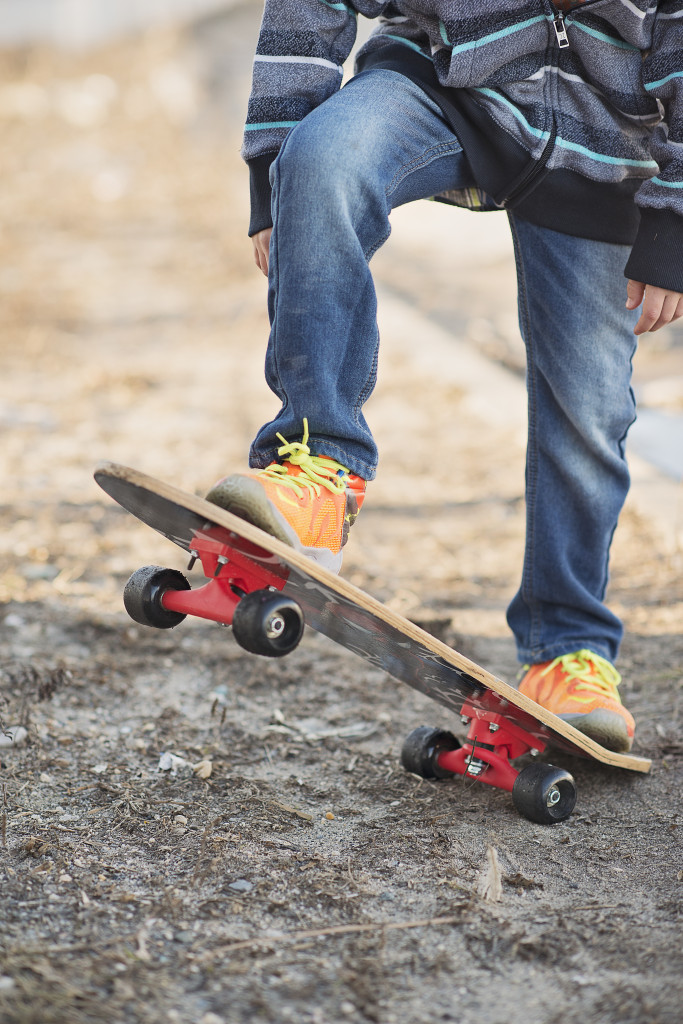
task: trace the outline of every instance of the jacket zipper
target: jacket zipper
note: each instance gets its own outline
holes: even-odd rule
[[[553,21],[553,25],[558,45],[560,49],[567,48],[571,45],[568,37],[564,13],[560,9],[555,16]]]
[[[557,124],[553,118],[553,124],[547,142],[540,156],[527,173],[501,204],[502,208],[507,208],[521,195],[528,190],[534,180],[543,170],[552,152],[557,135]],[[565,49],[570,47],[570,42],[568,34],[565,13],[562,9],[557,9],[553,17],[553,26],[557,44],[559,49]],[[572,9],[570,13],[574,14],[582,9],[593,5],[600,0],[585,0],[580,6]]]
[[[528,172],[501,204],[503,208],[507,208],[521,195],[528,190],[533,181],[543,170],[552,152],[557,134],[557,126],[553,117],[553,124],[546,144],[540,156],[533,164]],[[558,9],[553,19],[553,26],[558,47],[562,49],[568,48],[570,44],[566,28],[564,12]]]
[[[601,0],[583,0],[583,2],[571,8],[566,12],[558,8],[553,19],[553,25],[558,45],[560,49],[567,48],[570,46],[570,42],[567,29],[567,22],[566,17],[568,13],[574,16],[579,13],[584,9],[597,4]]]
[[[552,152],[557,134],[557,125],[553,124],[549,137],[541,154],[524,177],[517,184],[513,190],[505,199],[500,206],[506,210],[521,194],[527,190],[533,181],[543,170]]]

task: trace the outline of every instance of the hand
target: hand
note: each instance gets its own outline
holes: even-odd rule
[[[635,309],[642,304],[641,315],[634,329],[634,334],[638,335],[657,330],[683,316],[683,293],[628,280],[626,308],[631,310]]]
[[[252,236],[252,240],[256,265],[266,277],[268,276],[269,254],[269,245],[272,232],[272,228],[268,228],[259,232]]]

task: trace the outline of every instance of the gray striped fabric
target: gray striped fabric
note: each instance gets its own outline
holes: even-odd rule
[[[531,155],[541,155],[552,133],[557,132],[547,168],[572,170],[597,182],[621,182],[628,178],[643,180],[635,198],[640,206],[683,213],[683,0],[588,0],[562,14],[547,0],[355,0],[266,0],[254,71],[243,152],[247,161],[277,151],[290,128],[341,86],[342,67],[355,41],[357,12],[379,21],[363,51],[375,51],[397,42],[432,62],[441,85],[464,89]],[[559,46],[562,28],[568,45]]]

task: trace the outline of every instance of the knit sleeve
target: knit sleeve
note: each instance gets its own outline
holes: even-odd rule
[[[652,132],[651,153],[659,168],[658,173],[642,184],[635,196],[641,215],[640,227],[626,270],[627,276],[635,280],[683,292],[683,0],[667,0],[659,5],[654,27],[653,44],[643,63],[643,82],[646,92],[658,101],[663,113],[663,119]]]
[[[254,64],[251,96],[249,100],[242,153],[250,168],[252,212],[249,234],[253,234],[271,224],[269,168],[289,131],[312,110],[341,87],[344,61],[348,58],[356,37],[356,19],[359,12],[369,17],[377,17],[388,4],[379,0],[355,0],[349,3],[338,0],[266,0]]]

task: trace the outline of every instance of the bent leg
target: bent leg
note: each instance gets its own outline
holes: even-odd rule
[[[621,622],[604,604],[611,540],[630,482],[625,456],[625,438],[635,416],[635,403],[630,384],[635,341],[633,330],[637,315],[625,309],[626,283],[623,273],[629,247],[575,238],[511,218],[518,272],[520,324],[528,357],[529,432],[526,475],[527,531],[522,586],[508,609],[508,621],[516,637],[521,662],[538,663],[585,647],[614,662],[623,633]]]
[[[301,435],[303,417],[308,419],[312,451],[335,459],[366,480],[374,477],[378,453],[361,409],[375,385],[378,342],[375,289],[367,263],[390,234],[389,213],[396,205],[474,183],[460,145],[435,103],[407,78],[393,71],[373,70],[360,75],[306,117],[287,138],[272,169],[274,227],[270,247],[269,300],[271,331],[266,360],[266,381],[283,404],[277,417],[261,429],[251,449],[251,466],[264,467],[274,460],[279,446],[278,432],[289,440]]]

